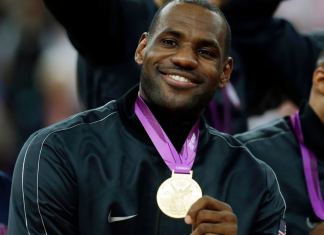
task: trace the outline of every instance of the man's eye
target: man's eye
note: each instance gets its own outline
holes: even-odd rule
[[[172,39],[162,39],[161,42],[164,46],[171,47],[173,47],[177,45],[176,41]]]
[[[199,49],[198,52],[201,56],[208,58],[214,58],[218,55],[217,54],[214,50],[208,49]]]

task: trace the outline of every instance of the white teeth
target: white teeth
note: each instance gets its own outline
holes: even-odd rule
[[[184,82],[191,82],[189,80],[184,77],[176,75],[169,75],[172,79],[177,81]]]

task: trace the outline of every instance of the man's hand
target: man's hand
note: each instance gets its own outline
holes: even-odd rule
[[[212,234],[221,235],[237,235],[237,220],[236,216],[233,212],[231,207],[227,204],[211,197],[207,196],[203,196],[192,205],[187,214],[184,221],[188,224],[192,224],[192,235]]]
[[[323,235],[324,233],[324,222],[322,222],[314,228],[310,233],[309,235]]]

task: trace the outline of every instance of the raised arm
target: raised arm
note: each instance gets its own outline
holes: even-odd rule
[[[95,0],[91,1],[81,0],[43,0],[47,8],[58,21],[66,30],[71,41],[80,54],[90,61],[98,64],[102,64],[123,62],[126,58],[128,59],[129,53],[133,54],[140,34],[133,35],[134,27],[141,33],[147,30],[148,24],[155,9],[155,3],[151,0],[140,0],[136,1],[126,0]]]
[[[317,58],[321,49],[317,42],[306,36],[302,35],[294,29],[290,23],[282,19],[273,18],[273,14],[277,6],[280,1],[276,0],[271,1],[269,0],[258,1],[254,0],[229,0],[229,6],[224,9],[233,33],[233,48],[239,53],[242,63],[242,65],[246,73],[248,91],[247,96],[247,107],[250,114],[258,113],[258,109],[266,94],[272,97],[271,101],[273,106],[274,98],[284,95],[294,101],[295,103],[300,104],[303,99],[307,99],[311,84],[311,79]],[[260,6],[260,2],[265,2],[265,6]],[[263,107],[263,109],[273,108],[275,107]]]

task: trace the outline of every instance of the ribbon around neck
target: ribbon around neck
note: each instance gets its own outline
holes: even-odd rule
[[[301,151],[304,173],[306,181],[307,188],[309,196],[313,210],[317,217],[324,221],[324,203],[320,188],[319,178],[318,174],[317,159],[314,153],[310,149],[305,146],[301,125],[299,114],[299,112],[297,112],[290,116],[290,118],[294,132],[298,141],[299,146]]]
[[[180,153],[177,152],[177,151],[168,137],[142,98],[138,94],[138,96],[135,102],[135,113],[139,119],[145,130],[149,136],[155,147],[164,161],[171,171],[173,171],[176,173],[182,173],[189,174],[196,156],[198,144],[199,134],[199,120],[194,124],[185,141]]]

